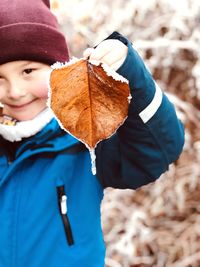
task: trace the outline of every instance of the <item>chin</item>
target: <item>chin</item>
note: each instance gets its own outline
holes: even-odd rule
[[[42,110],[40,110],[36,112],[36,111],[25,113],[16,114],[16,113],[11,115],[11,117],[12,117],[19,121],[27,121],[32,120],[44,110],[43,108]]]
[[[33,119],[39,114],[31,114],[30,116],[26,115],[18,116],[14,115],[16,116],[12,116],[18,121],[28,121]]]

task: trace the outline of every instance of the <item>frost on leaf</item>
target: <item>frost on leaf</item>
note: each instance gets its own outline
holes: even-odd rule
[[[65,66],[62,65],[52,70],[50,81],[51,92],[50,99],[50,106],[57,118],[63,128],[85,144],[90,149],[94,149],[97,143],[111,136],[124,121],[127,116],[128,110],[130,92],[128,82],[122,77],[116,73],[116,77],[121,77],[121,80],[114,78],[104,70],[102,64],[94,65],[87,60],[81,59]]]

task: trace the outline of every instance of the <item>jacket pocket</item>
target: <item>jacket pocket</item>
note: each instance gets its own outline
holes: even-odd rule
[[[69,219],[67,213],[67,197],[65,193],[65,190],[64,185],[60,185],[62,186],[57,186],[57,193],[59,209],[63,224],[66,236],[67,241],[69,246],[73,245],[74,243],[72,232]]]

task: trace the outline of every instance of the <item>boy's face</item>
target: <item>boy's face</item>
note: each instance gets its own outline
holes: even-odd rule
[[[46,108],[46,104],[48,95],[48,79],[50,72],[51,68],[47,65],[42,63],[30,61],[13,61],[0,65],[0,101],[3,105],[3,114],[10,116],[20,121],[29,120],[33,119],[36,116],[44,109]]]

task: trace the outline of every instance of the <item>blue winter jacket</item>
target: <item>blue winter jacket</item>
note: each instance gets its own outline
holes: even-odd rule
[[[17,150],[15,159],[10,163],[6,155],[2,139],[0,146],[0,267],[104,267],[105,249],[101,226],[100,206],[103,196],[104,187],[125,188],[130,188],[134,189],[154,181],[164,172],[168,169],[169,164],[176,160],[181,152],[184,141],[183,126],[177,118],[173,106],[155,83],[140,57],[128,41],[128,55],[124,63],[118,72],[129,80],[132,93],[132,99],[127,120],[112,137],[101,142],[96,149],[97,159],[97,176],[92,176],[90,156],[87,149],[72,136],[61,130],[55,118],[37,134],[30,138],[25,139]]]

